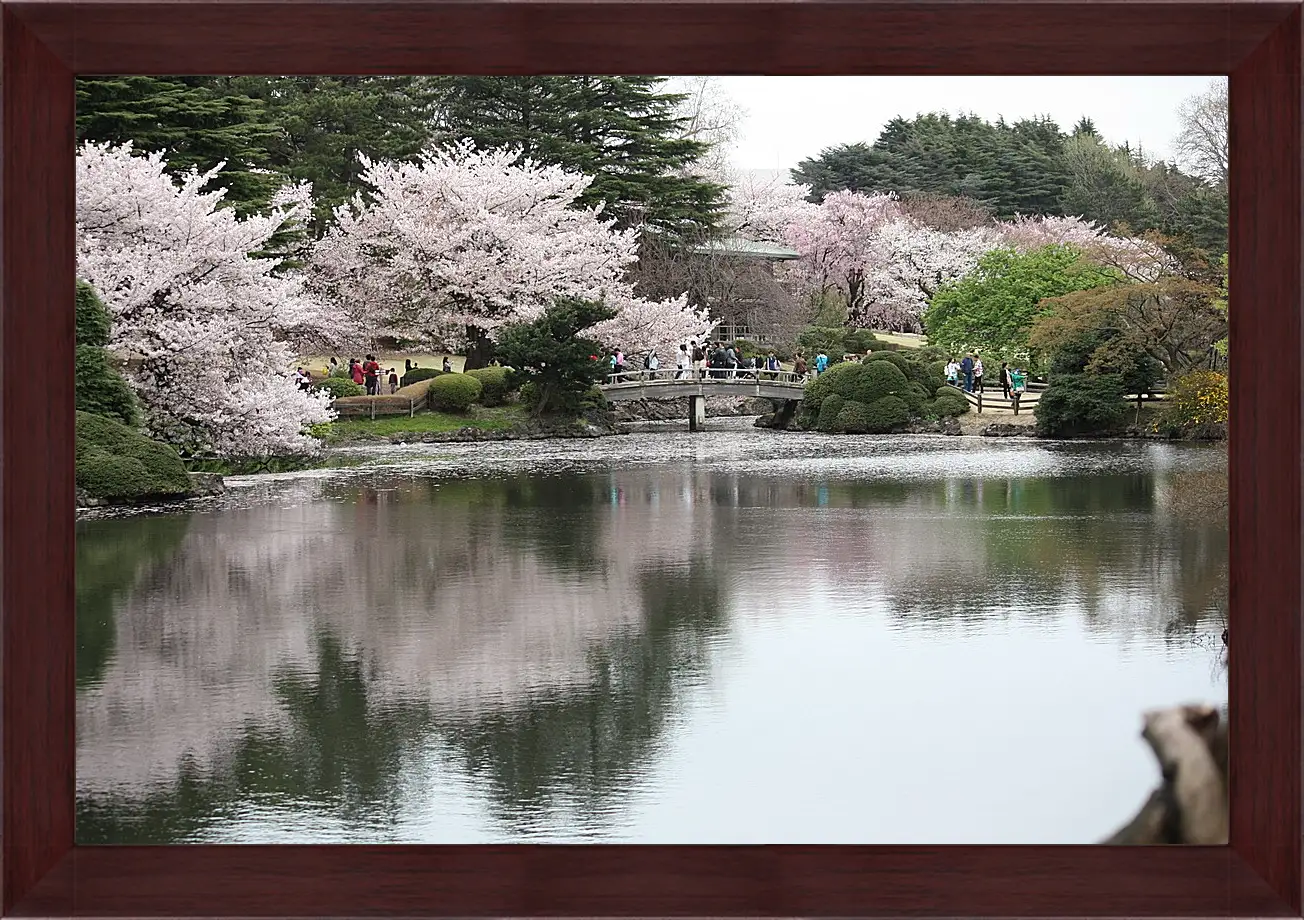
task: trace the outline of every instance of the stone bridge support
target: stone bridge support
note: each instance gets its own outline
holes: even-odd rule
[[[705,396],[691,395],[688,397],[689,405],[689,426],[690,432],[696,432],[703,429],[705,420]]]

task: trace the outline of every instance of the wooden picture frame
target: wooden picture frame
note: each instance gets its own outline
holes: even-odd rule
[[[1298,916],[1301,912],[1301,344],[1301,6],[1277,2],[827,2],[618,0],[469,2],[284,0],[237,2],[27,0],[3,3],[2,287],[0,438],[3,741],[0,852],[3,914],[18,916],[741,916]],[[689,74],[1230,74],[1231,230],[1230,602],[1231,830],[1227,847],[478,846],[74,847],[74,484],[73,480],[74,76],[78,74],[578,73]]]

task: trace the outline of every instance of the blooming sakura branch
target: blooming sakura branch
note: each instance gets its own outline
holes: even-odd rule
[[[279,259],[254,257],[280,229],[303,213],[305,189],[288,190],[267,215],[238,218],[232,209],[221,207],[224,190],[204,190],[220,169],[189,173],[177,181],[167,174],[162,154],[134,155],[130,146],[87,144],[79,150],[76,165],[76,239],[78,276],[93,285],[114,316],[110,348],[127,362],[128,376],[143,405],[146,426],[154,435],[191,454],[248,457],[301,453],[317,446],[305,429],[332,417],[327,396],[300,391],[288,372],[295,355],[288,339],[325,332],[334,322],[321,303],[306,295],[300,278],[279,271]]]
[[[336,211],[336,224],[317,247],[310,266],[313,288],[372,330],[425,342],[474,345],[479,338],[492,339],[504,326],[536,319],[558,297],[603,301],[618,311],[615,318],[596,327],[591,333],[606,344],[632,351],[673,346],[708,334],[711,324],[707,315],[688,306],[686,296],[652,302],[639,297],[624,276],[637,257],[637,230],[619,230],[596,209],[575,206],[592,181],[589,176],[520,159],[516,150],[475,151],[468,143],[429,151],[412,163],[379,163],[364,159],[363,180],[373,192]]]

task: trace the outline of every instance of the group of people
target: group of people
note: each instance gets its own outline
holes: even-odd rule
[[[322,369],[325,377],[342,376],[365,388],[367,396],[393,395],[400,387],[401,381],[396,369],[392,367],[384,372],[375,355],[368,354],[362,361],[351,357],[344,372],[340,374],[340,363],[338,357],[330,357],[328,366]],[[309,390],[313,383],[312,374],[303,367],[298,367],[294,376],[297,386],[304,391]],[[452,373],[451,357],[444,356],[442,369],[444,373]],[[415,361],[405,359],[405,375],[418,366]]]
[[[958,360],[952,357],[945,366],[945,376],[949,384],[960,387],[967,392],[984,393],[984,365],[977,351]],[[1026,374],[1022,369],[1009,367],[1008,362],[1002,362],[999,374],[1003,397],[1007,399],[1022,394],[1026,387]]]
[[[719,379],[746,377],[758,379],[763,372],[776,376],[783,370],[780,360],[773,351],[763,357],[757,356],[743,358],[733,344],[723,342],[712,344],[694,341],[680,345],[676,354],[674,379],[704,379],[708,377]],[[656,377],[661,367],[660,359],[655,349],[647,351],[643,357],[641,372],[630,372],[626,357],[621,349],[615,348],[606,359],[612,375],[635,373],[639,378]]]

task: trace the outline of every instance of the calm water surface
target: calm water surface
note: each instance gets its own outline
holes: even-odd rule
[[[1184,475],[1222,464],[1218,450],[1157,444],[1046,444],[973,438],[836,438],[755,431],[747,420],[712,420],[707,434],[651,425],[629,437],[584,441],[366,448],[356,468],[230,480],[228,495],[176,508],[92,516],[78,526],[78,833],[82,843],[607,841],[657,843],[1092,843],[1131,816],[1158,777],[1139,733],[1142,710],[1189,701],[1225,701],[1225,675],[1217,649],[1226,589],[1226,527],[1193,524],[1166,510]]]

